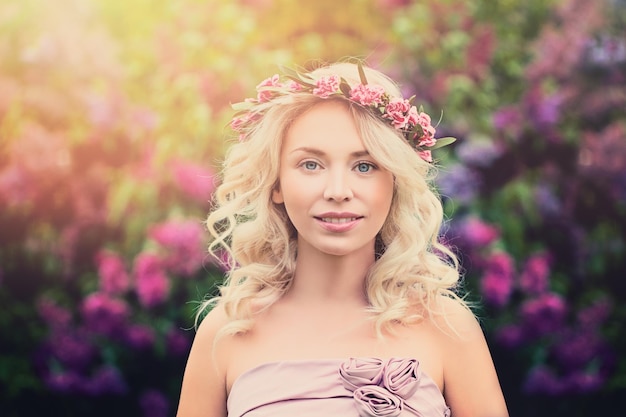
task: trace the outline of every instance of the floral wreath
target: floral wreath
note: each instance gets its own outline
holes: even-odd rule
[[[391,97],[381,86],[368,84],[362,65],[358,63],[358,70],[361,83],[351,87],[345,79],[335,75],[322,76],[316,79],[309,74],[303,74],[288,68],[283,68],[284,76],[288,81],[281,80],[280,76],[276,74],[264,80],[256,86],[257,98],[247,98],[243,102],[232,104],[233,109],[237,111],[231,123],[231,128],[239,133],[239,140],[244,142],[248,133],[254,125],[263,115],[268,108],[267,103],[278,97],[298,93],[308,93],[323,99],[336,96],[342,96],[350,101],[370,110],[375,115],[401,133],[405,140],[419,155],[423,159],[429,162],[433,161],[431,151],[453,143],[456,139],[452,137],[435,138],[435,128],[431,123],[431,117],[420,108],[412,104],[415,95],[408,99],[397,97]]]

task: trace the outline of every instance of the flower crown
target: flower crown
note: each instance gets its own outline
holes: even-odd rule
[[[247,99],[243,102],[231,105],[237,112],[231,123],[231,127],[240,134],[239,140],[245,140],[250,129],[260,119],[268,108],[267,103],[278,97],[298,93],[308,93],[323,99],[335,96],[343,96],[348,100],[370,110],[374,114],[400,132],[406,141],[425,161],[432,162],[432,150],[454,143],[455,138],[449,137],[435,139],[435,129],[432,125],[430,116],[412,104],[415,95],[408,99],[392,97],[380,86],[368,84],[362,65],[358,63],[358,71],[361,83],[351,87],[346,80],[336,75],[323,76],[316,79],[307,74],[303,74],[291,69],[283,68],[284,76],[289,81],[281,81],[280,75],[276,74],[264,80],[256,87],[257,97]]]

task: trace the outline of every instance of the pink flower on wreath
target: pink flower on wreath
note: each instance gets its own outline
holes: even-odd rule
[[[331,75],[320,78],[316,83],[317,88],[313,89],[312,93],[316,96],[323,98],[327,98],[331,95],[337,93],[339,89],[340,77],[336,75]]]
[[[382,98],[385,92],[383,87],[375,85],[367,85],[359,84],[353,88],[350,92],[350,99],[364,106],[376,106],[382,103]]]
[[[424,151],[419,151],[417,152],[420,157],[424,160],[428,162],[432,162],[433,160],[432,156],[432,152],[428,150]]]
[[[287,83],[287,86],[290,92],[297,92],[302,91],[303,88],[301,84],[298,83],[293,80],[289,80]]]
[[[256,89],[258,93],[257,98],[258,102],[262,103],[270,100],[274,94],[274,92],[269,90],[264,89],[264,87],[280,87],[283,85],[279,81],[279,75],[275,74],[271,77],[267,78],[257,85]]]
[[[406,127],[410,120],[410,114],[411,106],[408,100],[400,98],[392,98],[389,102],[386,107],[386,111],[383,117],[392,121],[392,125],[397,129],[402,129]]]
[[[431,117],[427,114],[423,112],[419,112],[417,116],[417,120],[415,124],[419,124],[422,128],[423,134],[420,144],[422,143],[426,146],[434,146],[436,142],[434,136],[436,131],[434,127],[432,126],[431,121]]]

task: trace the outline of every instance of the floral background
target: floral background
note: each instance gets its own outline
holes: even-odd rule
[[[626,265],[626,4],[625,0],[360,0],[301,2],[286,0],[182,0],[155,3],[149,0],[0,0],[0,415],[6,417],[43,415],[140,416],[174,416],[186,357],[193,335],[193,315],[198,302],[222,280],[222,270],[206,253],[203,224],[233,110],[228,105],[250,95],[258,81],[277,71],[277,64],[293,66],[357,56],[401,81],[407,95],[415,94],[432,115],[444,110],[439,135],[455,135],[460,141],[436,154],[442,163],[437,182],[448,215],[444,238],[461,255],[470,299],[481,303],[480,314],[512,416],[583,416],[619,413],[626,405],[626,339],[623,335]]]

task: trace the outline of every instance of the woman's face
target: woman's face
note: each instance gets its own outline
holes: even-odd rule
[[[298,250],[299,256],[307,250],[319,251],[326,254],[340,256],[360,251],[369,251],[373,254],[375,237],[382,227],[390,210],[393,192],[393,174],[380,167],[364,147],[351,114],[344,104],[333,100],[318,104],[295,120],[287,133],[281,151],[280,160],[279,183],[271,198],[277,204],[284,204],[287,213],[298,234]]]

